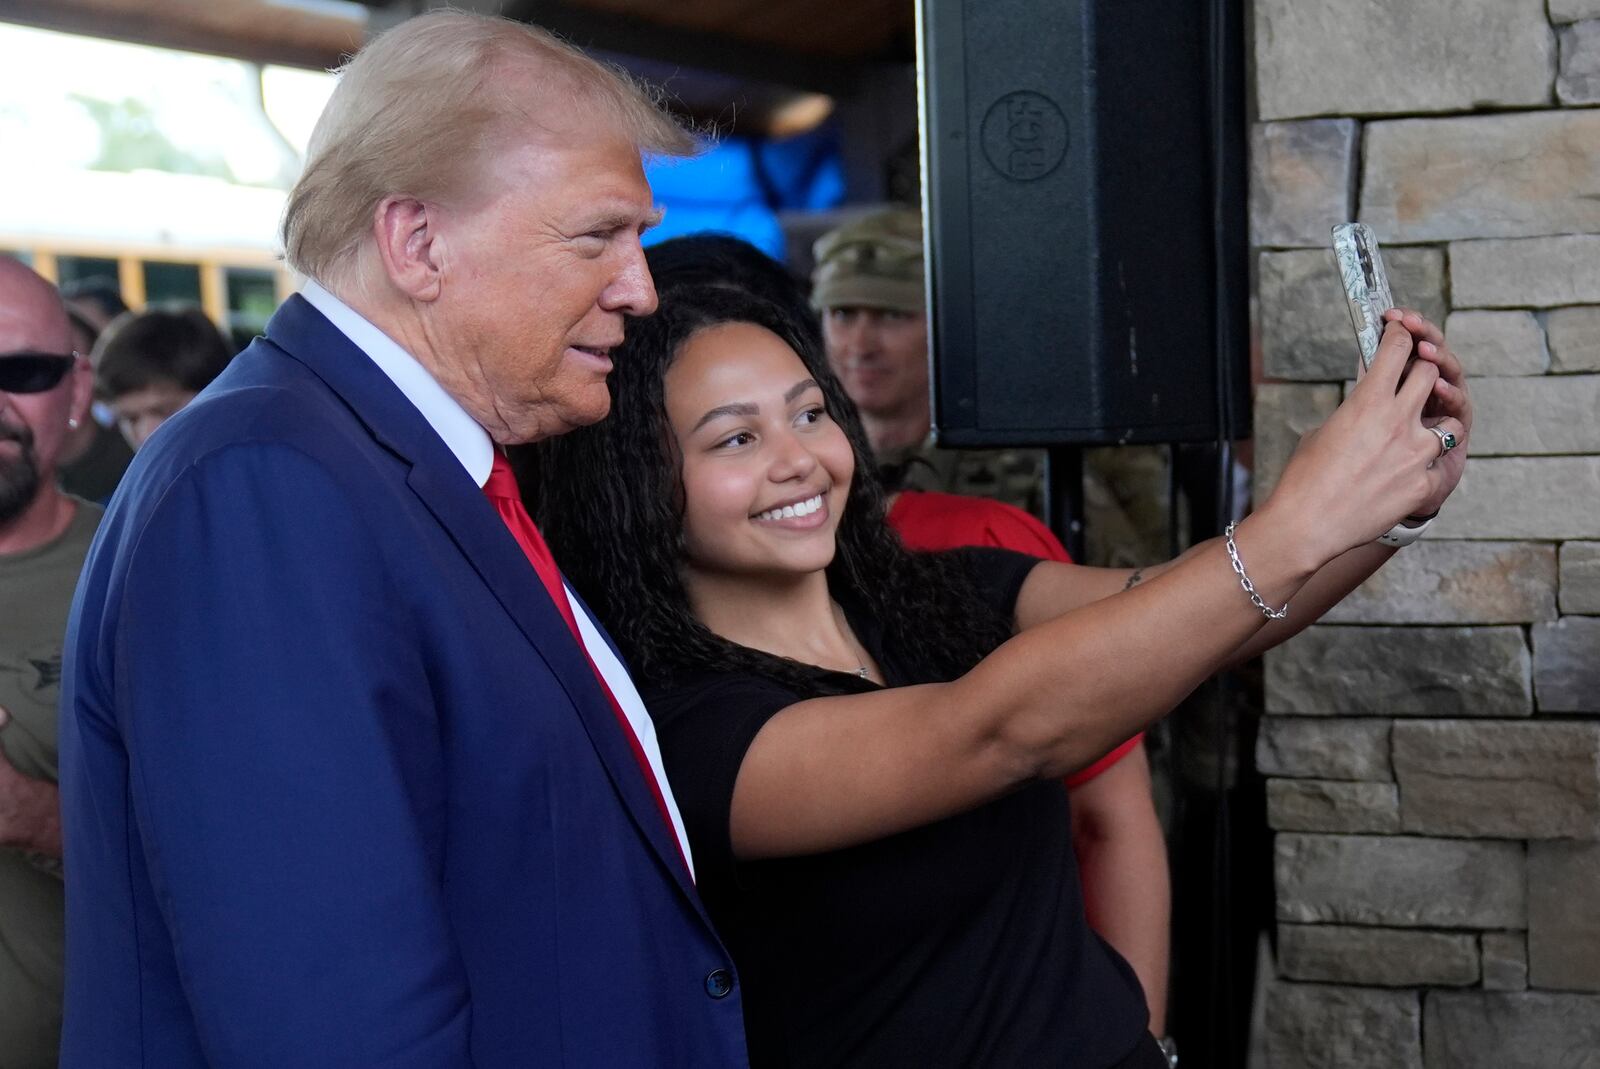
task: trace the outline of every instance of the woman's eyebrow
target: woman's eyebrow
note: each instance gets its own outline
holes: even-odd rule
[[[723,416],[732,416],[751,417],[759,414],[759,410],[756,405],[746,402],[738,402],[715,407],[707,411],[697,422],[692,429],[691,434],[713,420]]]
[[[799,382],[792,387],[785,393],[784,398],[785,403],[789,403],[806,391],[811,388],[819,388],[817,383],[813,378],[808,378]]]
[[[691,434],[713,420],[723,416],[751,417],[759,414],[759,408],[755,404],[747,402],[735,402],[711,408],[701,417],[691,430]],[[784,403],[789,403],[809,389],[820,388],[815,379],[807,378],[795,384],[784,395]]]

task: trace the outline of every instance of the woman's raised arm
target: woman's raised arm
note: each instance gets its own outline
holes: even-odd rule
[[[772,716],[749,746],[736,781],[730,823],[735,855],[746,858],[818,852],[884,837],[971,808],[1033,778],[1060,776],[1082,766],[1164,714],[1218,668],[1255,646],[1270,621],[1248,598],[1220,539],[1197,547],[1119,596],[1099,598],[1027,628],[955,682],[801,701]],[[1402,518],[1434,510],[1460,479],[1460,462],[1439,463],[1440,438],[1423,423],[1426,408],[1437,403],[1441,369],[1459,379],[1459,364],[1424,331],[1428,350],[1406,371],[1416,328],[1391,322],[1373,367],[1321,429],[1301,442],[1271,498],[1234,531],[1237,553],[1262,600],[1273,608],[1298,599],[1307,623],[1378,565],[1387,553],[1369,544]],[[1441,426],[1465,441],[1471,409],[1441,417]],[[1031,575],[1019,604],[1019,619],[1036,611]]]

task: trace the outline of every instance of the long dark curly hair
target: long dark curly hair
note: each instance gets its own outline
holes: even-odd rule
[[[794,310],[724,284],[677,285],[663,292],[656,314],[631,322],[609,379],[612,413],[600,423],[516,451],[514,458],[526,499],[567,578],[601,618],[642,684],[659,686],[698,672],[750,671],[805,694],[843,693],[857,688],[852,678],[733,643],[712,632],[692,614],[681,578],[683,512],[677,443],[664,409],[664,374],[685,342],[700,330],[728,322],[752,323],[771,331],[792,347],[822,390],[829,415],[845,430],[855,457],[855,472],[838,527],[836,553],[826,572],[831,595],[842,604],[882,622],[887,646],[896,657],[948,680],[966,671],[1009,636],[1012,626],[978,597],[966,570],[944,555],[909,552],[885,521],[886,501],[856,409]]]

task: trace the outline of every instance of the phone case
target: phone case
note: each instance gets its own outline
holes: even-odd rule
[[[1348,309],[1360,349],[1363,368],[1369,368],[1375,356],[1384,326],[1382,315],[1393,303],[1377,240],[1368,225],[1356,223],[1345,223],[1332,227],[1333,248],[1342,282],[1347,296]]]

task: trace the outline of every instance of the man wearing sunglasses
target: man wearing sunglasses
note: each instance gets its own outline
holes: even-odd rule
[[[98,507],[61,492],[56,479],[58,460],[69,435],[87,418],[92,386],[88,363],[71,351],[69,319],[54,287],[18,261],[0,256],[0,993],[0,1062],[19,1069],[56,1065],[62,1006],[64,898],[60,859],[62,852],[57,779],[57,717],[64,633],[75,584],[101,514]]]

